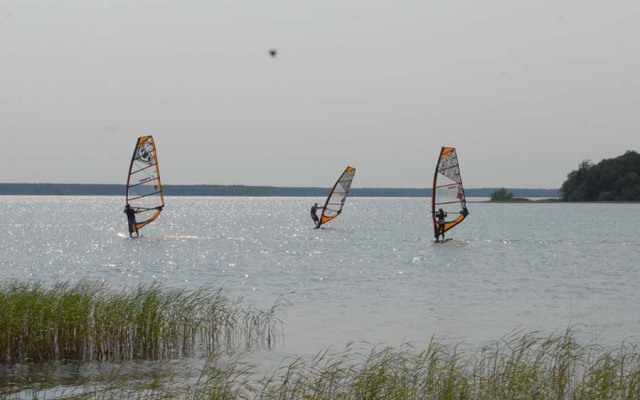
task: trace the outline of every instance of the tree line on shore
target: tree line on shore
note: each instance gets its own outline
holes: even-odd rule
[[[569,173],[566,180],[560,188],[560,196],[563,201],[640,201],[640,154],[631,150],[618,157],[603,160],[596,164],[587,159],[580,163],[578,169]]]
[[[580,162],[578,169],[570,172],[559,190],[559,199],[563,201],[640,201],[640,154],[634,151],[627,151],[622,155],[615,158],[605,159],[595,165],[590,159]],[[490,194],[490,200],[496,202],[508,202],[525,200],[514,196],[514,193],[505,188],[501,188]]]

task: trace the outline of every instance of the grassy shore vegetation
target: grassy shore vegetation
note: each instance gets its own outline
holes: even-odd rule
[[[58,283],[47,287],[41,284],[13,282],[0,285],[0,364],[59,362],[82,362],[136,360],[160,360],[193,355],[196,351],[203,351],[207,354],[217,351],[256,346],[272,347],[282,327],[276,312],[285,304],[279,301],[270,309],[262,310],[243,303],[242,299],[232,300],[222,294],[220,290],[205,288],[194,290],[178,290],[164,289],[157,284],[143,285],[129,290],[115,291],[98,282]]]
[[[461,350],[461,346],[445,345],[433,339],[425,350],[406,345],[396,348],[375,348],[361,353],[350,346],[340,352],[325,351],[310,359],[298,358],[284,362],[282,366],[260,377],[253,366],[239,358],[230,358],[213,352],[196,376],[186,380],[185,375],[135,374],[112,374],[108,382],[93,382],[84,385],[83,389],[55,394],[55,398],[86,399],[249,399],[267,400],[276,399],[342,399],[346,400],[385,399],[393,400],[416,399],[470,400],[553,399],[559,400],[640,399],[640,354],[636,347],[624,343],[613,349],[605,349],[597,344],[580,344],[571,328],[564,332],[547,336],[530,333],[515,333],[475,350]],[[34,388],[21,393],[31,398],[54,398]]]

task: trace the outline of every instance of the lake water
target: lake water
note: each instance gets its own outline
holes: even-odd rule
[[[499,339],[515,329],[552,334],[573,325],[602,344],[639,343],[640,322],[640,204],[501,204],[469,202],[470,217],[448,234],[455,241],[443,244],[434,243],[427,198],[349,198],[342,215],[319,230],[314,229],[308,210],[316,198],[172,197],[158,220],[142,230],[142,239],[128,239],[122,197],[0,197],[0,277],[4,280],[34,280],[47,283],[56,281],[103,280],[116,289],[160,280],[166,287],[197,288],[207,284],[222,288],[230,297],[242,297],[266,309],[283,296],[290,304],[283,315],[285,340],[261,357],[273,361],[296,355],[312,355],[326,348],[342,349],[349,343],[397,346],[407,341],[420,346],[433,337],[445,342],[476,346]]]

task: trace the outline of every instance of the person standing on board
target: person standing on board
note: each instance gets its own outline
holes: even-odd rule
[[[124,212],[127,216],[130,238],[134,237],[132,235],[135,230],[136,233],[136,237],[139,237],[139,233],[135,216],[135,211],[131,208],[129,204],[127,203],[125,207]]]
[[[323,207],[318,207],[317,203],[313,203],[315,204],[312,206],[310,211],[311,217],[313,220],[316,226],[316,228],[319,228],[320,227],[320,223],[319,219],[317,215],[317,210],[319,209],[323,209]]]
[[[445,239],[445,220],[447,216],[447,215],[446,211],[445,213],[442,208],[439,208],[438,212],[436,213],[436,217],[438,225],[436,236],[436,241],[439,241],[439,237],[442,236],[442,241],[446,240]]]

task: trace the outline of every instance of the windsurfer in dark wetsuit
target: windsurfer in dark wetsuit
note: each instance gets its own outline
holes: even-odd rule
[[[136,237],[139,237],[139,233],[135,216],[135,211],[131,208],[129,204],[127,203],[125,207],[124,212],[127,216],[129,232],[131,238],[133,237],[132,234],[135,230],[136,234]]]
[[[435,215],[437,220],[436,241],[439,241],[439,237],[442,236],[442,241],[446,240],[445,239],[445,226],[447,214],[446,211],[445,213],[441,207]]]
[[[320,227],[320,223],[319,219],[317,215],[317,210],[319,209],[323,209],[323,207],[318,207],[317,203],[313,203],[315,204],[312,206],[310,211],[311,217],[313,220],[316,226],[316,228],[319,228]]]

